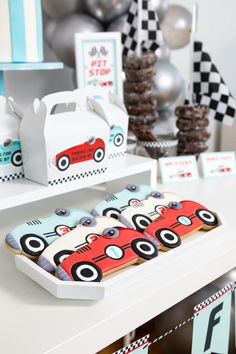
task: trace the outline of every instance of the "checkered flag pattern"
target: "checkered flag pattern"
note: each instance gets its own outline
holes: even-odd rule
[[[147,335],[138,340],[117,351],[112,354],[128,354],[144,345],[147,345],[148,343],[148,341],[149,335]]]
[[[193,89],[194,101],[200,104],[207,105],[209,108],[209,117],[213,118],[227,125],[233,125],[234,119],[236,108],[236,103],[224,81],[216,67],[212,61],[210,55],[203,51],[203,43],[198,41],[194,42],[193,55]]]
[[[141,44],[141,48],[142,52],[150,51],[154,51],[160,47],[163,43],[163,35],[160,26],[157,14],[153,9],[151,1],[148,0],[133,0],[129,9],[126,22],[124,26],[122,34],[123,54],[126,56],[135,53],[137,48],[138,42],[138,17],[141,16],[141,32],[140,37],[142,40]],[[139,13],[139,1],[141,2],[141,13]]]
[[[233,291],[233,285],[234,284],[230,283],[216,293],[198,305],[194,307],[194,314],[198,314],[197,313],[205,308],[216,300],[223,296],[227,293]]]

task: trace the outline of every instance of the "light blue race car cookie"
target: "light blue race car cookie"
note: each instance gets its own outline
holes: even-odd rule
[[[153,188],[147,185],[142,185],[128,184],[123,191],[109,196],[97,205],[90,213],[94,216],[105,216],[112,217],[119,220],[120,213],[128,207],[146,199],[154,190]]]
[[[35,219],[18,226],[9,233],[7,235],[5,241],[8,247],[15,253],[19,254],[23,254],[28,257],[33,259],[39,256],[44,250],[47,246],[62,236],[74,229],[78,225],[81,218],[84,217],[92,217],[91,213],[76,208],[72,209],[58,208],[52,215],[46,218],[39,219]]]

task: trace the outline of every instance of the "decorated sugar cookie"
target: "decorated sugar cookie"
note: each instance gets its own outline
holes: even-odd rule
[[[89,217],[92,215],[85,211],[76,208],[72,209],[58,208],[52,215],[46,218],[39,219],[35,219],[27,222],[17,227],[7,234],[5,241],[8,247],[15,253],[19,254],[23,254],[30,258],[35,258],[39,256],[43,251],[46,247],[62,236],[74,229],[78,225],[81,218],[84,217]]]
[[[158,252],[156,246],[142,234],[136,230],[128,228],[111,228],[104,230],[103,235],[99,239],[88,246],[79,249],[62,262],[56,271],[56,276],[63,280],[70,280],[84,282],[100,282],[104,276],[126,267],[132,264],[145,262],[145,260],[149,260],[157,256]]]
[[[120,217],[120,221],[128,227],[133,228],[141,232],[142,232],[156,219],[165,212],[167,211],[168,204],[172,201],[180,202],[180,198],[174,194],[166,192],[162,193],[158,192],[152,192],[150,197],[143,201],[133,205],[121,212]]]
[[[159,244],[158,248],[165,251],[176,247],[181,244],[181,239],[198,230],[210,230],[214,228],[218,225],[218,220],[216,215],[197,202],[191,201],[182,201],[180,202],[172,202],[169,204],[169,208],[166,213],[161,216],[151,223],[145,230],[144,234],[149,238],[157,240]]]
[[[90,243],[96,240],[101,236],[104,229],[110,227],[125,227],[119,221],[113,218],[105,217],[84,217],[80,220],[80,224],[72,231],[68,234],[66,238],[60,238],[46,249],[44,251],[41,255],[38,260],[38,265],[47,271],[51,272],[66,258],[78,249],[82,247],[86,249]]]
[[[147,185],[140,185],[128,184],[123,191],[109,196],[97,205],[91,212],[95,216],[100,215],[112,217],[118,219],[121,212],[126,209],[126,208],[139,202],[146,199],[154,189]]]

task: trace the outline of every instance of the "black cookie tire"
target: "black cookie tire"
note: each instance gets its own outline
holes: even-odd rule
[[[210,226],[216,226],[218,224],[218,220],[215,214],[214,215],[211,211],[204,209],[197,209],[195,213],[196,215],[205,225]]]
[[[48,243],[41,237],[37,235],[33,234],[25,234],[25,235],[21,237],[20,242],[22,249],[28,255],[36,257],[39,256],[48,245]]]
[[[68,256],[72,254],[74,252],[70,250],[63,250],[58,252],[54,255],[54,257],[53,258],[56,265],[59,266],[67,257],[64,256]]]
[[[69,168],[70,164],[70,159],[68,155],[64,155],[60,157],[56,163],[56,165],[59,171],[65,171]]]
[[[22,158],[22,154],[20,150],[15,151],[12,155],[11,158],[11,160],[12,164],[16,167],[18,167],[22,166],[23,163]]]
[[[73,265],[71,269],[71,274],[73,278],[75,281],[88,282],[100,282],[102,279],[102,272],[100,268],[95,264],[91,262],[81,261],[83,262],[78,262]]]
[[[131,243],[131,247],[134,252],[141,258],[147,260],[153,259],[153,258],[157,257],[158,253],[157,249],[154,244],[150,241],[144,238],[139,238],[137,239],[132,241]]]
[[[155,235],[158,240],[164,247],[172,249],[177,247],[180,246],[181,242],[180,236],[175,232],[166,228],[164,228],[157,230],[155,233]]]

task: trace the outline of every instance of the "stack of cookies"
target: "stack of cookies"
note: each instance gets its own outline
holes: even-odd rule
[[[157,59],[155,53],[144,53],[140,56],[135,55],[124,57],[124,68],[126,76],[126,81],[124,85],[124,98],[126,107],[130,117],[130,128],[134,133],[141,127],[145,130],[149,130],[151,126],[157,117],[156,110],[157,102],[153,87],[154,87],[155,65]]]
[[[207,129],[209,123],[208,114],[209,108],[206,106],[196,104],[194,105],[188,105],[178,106],[175,111],[177,118],[176,124],[179,130],[177,134],[178,140],[178,155],[189,155],[193,154],[197,156],[208,149],[206,143],[210,136],[210,134]]]

